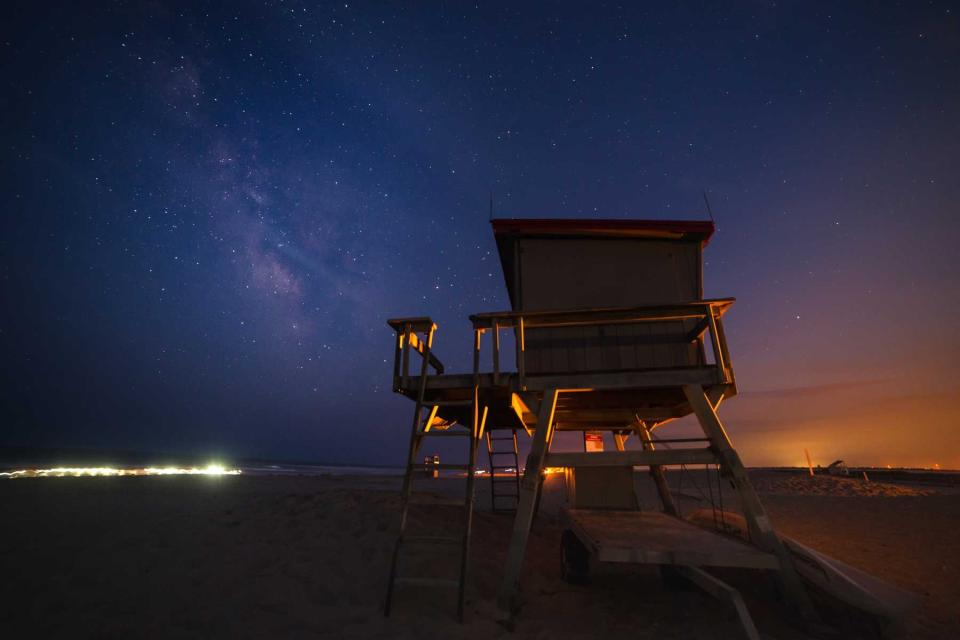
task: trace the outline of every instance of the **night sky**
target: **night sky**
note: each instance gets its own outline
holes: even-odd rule
[[[488,221],[491,191],[495,216],[705,219],[705,190],[719,228],[705,255],[706,295],[739,298],[726,320],[741,394],[720,411],[747,464],[800,464],[806,446],[817,462],[960,467],[960,293],[960,180],[960,6],[956,3],[745,3],[721,11],[710,3],[663,8],[595,4],[269,3],[36,3],[6,5],[1,26],[0,446],[98,447],[347,463],[399,464],[405,451],[412,403],[391,393],[392,339],[386,317],[429,314],[439,323],[436,352],[454,370],[467,370],[471,346],[467,314],[509,307]]]

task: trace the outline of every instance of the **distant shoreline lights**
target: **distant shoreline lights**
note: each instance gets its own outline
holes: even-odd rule
[[[212,476],[239,475],[243,472],[238,469],[229,469],[222,465],[213,463],[203,467],[191,467],[187,468],[173,467],[158,467],[130,468],[126,469],[106,467],[57,467],[45,469],[25,469],[6,472],[0,472],[0,477],[6,477],[12,479],[42,477],[102,477],[192,475]]]

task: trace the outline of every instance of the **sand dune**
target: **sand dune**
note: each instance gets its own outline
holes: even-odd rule
[[[861,497],[898,497],[934,495],[939,492],[935,489],[864,480],[860,477],[848,477],[821,475],[810,476],[802,473],[755,473],[755,488],[758,492],[785,495],[807,495]]]

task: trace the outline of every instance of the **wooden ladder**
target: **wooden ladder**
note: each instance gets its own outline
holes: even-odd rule
[[[424,343],[423,361],[414,411],[410,441],[402,490],[399,532],[394,548],[384,606],[384,616],[390,615],[393,593],[396,586],[457,588],[458,598],[457,618],[462,623],[469,558],[474,500],[474,484],[478,445],[483,433],[488,408],[480,408],[478,387],[474,384],[472,400],[425,401],[429,357],[434,329],[428,329]],[[466,473],[466,488],[464,500],[451,503],[426,499],[412,492],[414,476],[425,468],[417,459],[421,443],[427,437],[467,437],[469,444],[469,456],[467,464],[440,464],[429,467],[441,471],[462,471]],[[402,548],[409,544],[433,547],[460,545],[459,575],[457,579],[443,579],[413,576],[397,576],[397,570]],[[405,533],[411,504],[451,504],[464,507],[464,527],[459,535],[410,536]],[[472,423],[469,429],[432,430],[438,415],[445,406],[472,406]],[[430,409],[424,419],[424,410],[428,405]]]
[[[513,429],[510,436],[496,436],[493,431],[487,431],[486,440],[490,472],[491,492],[491,509],[494,513],[515,512],[519,503],[520,487],[519,454],[517,432]],[[504,443],[506,448],[497,449],[497,443]],[[496,475],[498,471],[510,475]]]

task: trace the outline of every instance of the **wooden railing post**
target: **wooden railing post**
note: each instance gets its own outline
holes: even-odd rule
[[[474,383],[475,385],[479,384],[480,362],[481,336],[484,329],[476,328],[474,330],[474,342],[473,365]]]
[[[393,372],[393,388],[394,392],[399,391],[401,384],[400,376],[401,368],[401,361],[403,345],[404,342],[403,337],[399,331],[395,331],[395,354]]]
[[[411,324],[408,322],[404,324],[404,331],[402,341],[402,347],[403,351],[402,356],[402,376],[403,380],[402,385],[405,389],[409,384],[409,371],[410,349],[410,342]]]
[[[525,390],[525,330],[524,318],[520,315],[518,324],[517,347],[517,364],[519,388]]]
[[[715,364],[718,370],[718,383],[722,383],[726,381],[726,370],[723,350],[720,343],[716,320],[713,311],[712,305],[706,305],[706,311],[714,354]]]
[[[499,385],[500,360],[499,362],[500,351],[499,320],[494,319],[492,323],[492,329],[493,369],[493,385]]]
[[[735,391],[736,387],[735,374],[730,356],[724,329],[722,317],[717,317],[716,322],[716,327],[718,334],[718,339],[721,350],[723,354],[726,371],[726,381],[733,385]]]

